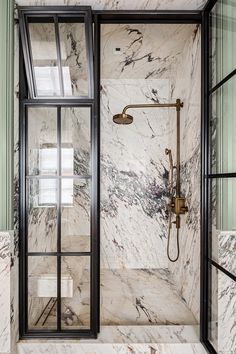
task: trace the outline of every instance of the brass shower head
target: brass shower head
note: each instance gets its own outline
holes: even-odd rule
[[[177,99],[176,102],[177,103],[166,103],[160,104],[162,103],[146,104],[133,104],[125,106],[122,112],[122,113],[114,115],[113,118],[113,122],[117,124],[121,124],[126,125],[131,124],[133,121],[133,117],[130,115],[126,113],[127,109],[134,108],[151,108],[155,107],[164,108],[166,107],[167,108],[175,107],[177,112],[181,110],[179,109],[183,107],[183,103],[179,100],[181,99]]]
[[[119,113],[121,114],[117,114],[113,116],[113,122],[117,124],[121,124],[126,125],[131,124],[133,121],[133,117],[130,115],[126,113]]]

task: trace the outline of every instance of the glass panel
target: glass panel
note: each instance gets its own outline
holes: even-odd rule
[[[28,132],[27,155],[27,175],[57,175],[57,108],[35,107],[28,107]]]
[[[212,51],[211,55],[212,69],[212,86],[214,86],[218,83],[229,74],[236,68],[236,7],[234,1],[230,0],[218,0],[212,11],[211,19],[212,43]]]
[[[73,329],[90,329],[90,257],[86,257],[64,256],[62,259],[61,291],[62,300],[61,302],[62,306],[61,323],[62,328],[70,330]]]
[[[62,175],[70,176],[77,175],[90,175],[90,149],[91,144],[90,129],[90,108],[86,107],[81,107],[77,108],[73,107],[74,108],[61,108],[61,132],[62,160],[61,164],[62,168]]]
[[[236,336],[235,315],[234,317],[235,310],[236,288],[236,283],[230,278],[213,266],[210,266],[209,276],[210,282],[209,302],[210,308],[209,306],[208,334],[208,338],[211,343],[215,349],[218,353],[233,354],[236,347]]]
[[[222,179],[216,179],[211,181],[211,204],[210,208],[212,215],[211,219],[212,221],[212,259],[216,261],[220,265],[230,272],[236,274],[236,210],[234,206],[236,198],[236,179],[232,178],[226,178]]]
[[[211,130],[211,155],[212,173],[219,173],[236,172],[236,153],[235,155],[236,147],[236,101],[234,97],[236,89],[236,76],[228,81],[220,88],[213,93],[212,98],[212,107]]]
[[[59,30],[60,38],[61,54],[62,66],[64,85],[64,90],[65,96],[89,96],[88,63],[86,41],[85,32],[85,28],[84,19],[80,18],[70,17],[70,22],[64,23],[62,18],[59,18]]]
[[[69,179],[62,179],[62,195],[61,218],[61,243],[62,251],[67,251],[90,252],[90,204],[91,206],[90,197],[90,181],[83,179]]]
[[[32,179],[27,181],[28,197],[28,248],[29,252],[51,252],[56,251],[57,245],[57,179]]]
[[[35,79],[36,89],[36,96],[60,96],[61,94],[59,76],[58,62],[57,53],[55,33],[55,26],[53,22],[53,18],[51,19],[48,18],[47,21],[51,23],[45,23],[43,19],[41,19],[42,23],[29,23],[29,32],[31,44],[33,66]],[[38,21],[40,22],[40,18]]]
[[[34,257],[30,256],[28,259],[28,319],[29,329],[41,329],[39,330],[55,329],[57,324],[56,306],[57,288],[57,258],[53,256],[40,256]]]

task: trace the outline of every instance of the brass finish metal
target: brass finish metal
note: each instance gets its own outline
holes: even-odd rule
[[[165,153],[169,156],[170,171],[169,175],[170,181],[169,194],[170,192],[170,203],[168,204],[169,214],[168,240],[167,245],[167,254],[170,261],[174,262],[178,259],[179,255],[179,238],[180,220],[180,216],[188,212],[188,208],[186,205],[186,198],[181,196],[180,166],[180,111],[183,106],[183,102],[178,98],[175,103],[155,104],[134,104],[125,106],[121,114],[113,115],[113,121],[118,124],[129,124],[133,122],[133,117],[125,112],[129,109],[138,108],[176,108],[176,166],[173,165],[172,153],[170,149],[165,149]],[[177,255],[174,259],[170,257],[169,250],[170,236],[172,224],[175,224],[176,228],[177,244]],[[174,190],[174,169],[176,169],[176,185]],[[175,214],[175,219],[176,220],[172,221],[172,214]]]
[[[179,219],[177,224],[177,222],[176,223],[176,228],[180,228],[180,220],[178,217],[181,215],[184,215],[187,211],[188,213],[188,208],[185,204],[186,202],[186,198],[182,197],[172,197],[171,204],[170,202],[169,206],[171,210],[176,216],[176,221],[177,221],[177,217]]]
[[[176,99],[176,103],[164,104],[134,104],[125,106],[122,113],[125,114],[128,109],[135,108],[156,108],[154,107],[161,108],[167,108],[176,107],[177,109],[177,101]],[[178,104],[179,106],[179,103]]]
[[[120,113],[122,114],[117,114],[113,116],[113,121],[117,124],[125,124],[123,125],[131,124],[133,121],[133,117],[131,115],[124,113]]]
[[[181,104],[180,99],[177,99],[176,102],[176,109],[177,117],[176,138],[176,169],[177,173],[176,180],[176,196],[177,198],[180,197],[181,190],[180,185],[180,110]]]
[[[134,104],[125,106],[122,112],[122,113],[114,115],[113,118],[114,123],[119,124],[131,124],[133,121],[133,117],[125,112],[129,109],[136,108],[176,108],[176,111],[180,111],[180,108],[183,107],[183,103],[182,103],[179,98],[178,100],[177,98],[176,103],[158,104],[160,103],[154,104]]]
[[[173,166],[172,155],[172,154],[170,149],[165,149],[165,153],[170,156],[169,157],[170,169],[170,187],[171,201],[169,205],[170,211],[176,215],[176,219],[174,223],[176,224],[176,229],[180,228],[180,215],[182,215],[188,212],[188,207],[184,204],[186,203],[186,199],[185,197],[181,197],[181,193],[180,170],[180,110],[182,106],[183,108],[183,103],[178,98],[175,105],[176,109],[177,116],[176,119],[176,166]],[[173,171],[175,167],[176,169],[176,193],[174,197],[173,193]]]

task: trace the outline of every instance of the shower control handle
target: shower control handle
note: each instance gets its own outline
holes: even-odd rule
[[[171,209],[175,208],[175,202],[172,201],[169,205],[169,206]]]
[[[181,211],[184,215],[187,211],[188,213],[188,207],[187,206],[183,206],[182,208],[181,206]]]
[[[187,212],[188,212],[188,207],[184,204],[186,203],[186,199],[183,197],[173,197],[169,205],[170,209],[171,207],[172,212],[176,214],[176,216],[178,216]]]

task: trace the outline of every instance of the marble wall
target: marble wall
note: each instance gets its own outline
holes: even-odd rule
[[[210,310],[209,323],[209,339],[213,346],[219,354],[233,354],[235,350],[234,349],[236,345],[236,334],[235,315],[236,297],[236,285],[235,281],[230,278],[222,272],[212,266],[209,273],[210,277],[212,281],[212,285],[209,297]]]
[[[172,100],[180,96],[185,105],[181,111],[181,170],[182,194],[186,196],[189,210],[187,214],[181,216],[180,243],[180,255],[179,260],[175,263],[169,262],[168,266],[173,274],[175,282],[181,294],[198,321],[199,321],[200,298],[200,134],[201,124],[200,120],[201,114],[201,32],[198,26],[193,30],[191,35],[186,42],[181,55],[182,56],[176,72],[175,82],[172,93]],[[172,241],[171,243],[172,253],[175,254],[176,242],[176,230],[172,228]],[[174,130],[171,141],[171,146],[175,157],[175,150],[176,133]]]
[[[117,1],[111,0],[17,0],[16,3],[22,6],[37,5],[74,5],[90,5],[93,9],[100,10],[132,10],[136,9],[155,10],[191,10],[202,9],[208,0],[179,0],[177,1],[169,0],[115,0]]]
[[[200,29],[195,25],[102,25],[101,56],[102,60],[101,75],[101,205],[101,258],[102,268],[111,269],[114,279],[117,275],[116,269],[122,269],[115,283],[126,282],[127,270],[134,271],[138,269],[149,270],[170,268],[169,282],[173,281],[178,291],[198,320],[199,312],[199,290],[200,218],[200,89]],[[172,109],[135,109],[129,111],[134,117],[134,123],[128,126],[116,125],[112,122],[112,116],[122,110],[125,105],[135,103],[159,103],[174,102],[179,97],[184,103],[184,107],[181,111],[181,169],[183,194],[186,194],[189,212],[182,220],[182,226],[180,232],[180,260],[174,265],[169,262],[166,254],[167,240],[167,225],[168,217],[166,209],[168,200],[168,160],[165,154],[165,147],[171,148],[175,159],[176,143],[176,111]],[[106,271],[100,276],[103,286],[111,280]],[[176,236],[173,232],[171,241],[172,251],[176,251]],[[151,303],[146,311],[150,314],[156,305]],[[137,278],[141,275],[136,271],[132,276]],[[131,289],[134,299],[138,292]]]
[[[101,96],[102,106],[101,132],[102,136],[101,143],[101,247],[101,256],[102,266],[110,269],[119,268],[167,268],[167,261],[165,256],[166,238],[165,232],[167,226],[165,209],[167,198],[167,173],[164,149],[168,144],[168,140],[170,129],[168,111],[163,110],[158,113],[154,110],[133,111],[135,121],[133,125],[127,126],[113,125],[112,115],[121,111],[126,104],[158,101],[167,102],[169,98],[170,86],[168,80],[120,79],[102,79],[102,87]]]
[[[186,42],[196,28],[191,25],[186,26],[180,25],[102,25],[102,32],[101,56],[102,60],[101,75],[101,156],[102,160],[101,181],[101,195],[102,267],[115,268],[167,268],[166,245],[167,217],[166,206],[168,198],[168,161],[165,154],[165,148],[170,146],[175,130],[175,110],[167,109],[142,109],[129,110],[134,116],[134,123],[129,126],[115,125],[112,121],[112,115],[121,111],[125,105],[133,103],[154,103],[175,101],[172,93],[175,88],[175,78],[180,58]],[[118,55],[114,48],[120,48]]]
[[[1,284],[5,284],[1,287],[0,298],[0,311],[1,315],[0,328],[0,352],[5,353],[10,353],[10,334],[11,330],[10,321],[10,302],[11,298],[10,293],[10,259],[11,261],[10,252],[10,242],[11,242],[9,233],[5,232],[5,233],[1,232],[0,235],[0,274]]]
[[[18,336],[18,316],[17,318],[18,311],[17,307],[18,303],[17,295],[18,285],[17,261],[14,252],[14,234],[11,230],[7,232],[0,232],[0,281],[1,285],[0,298],[0,311],[1,315],[0,326],[0,354],[14,354],[16,350],[16,343]]]

